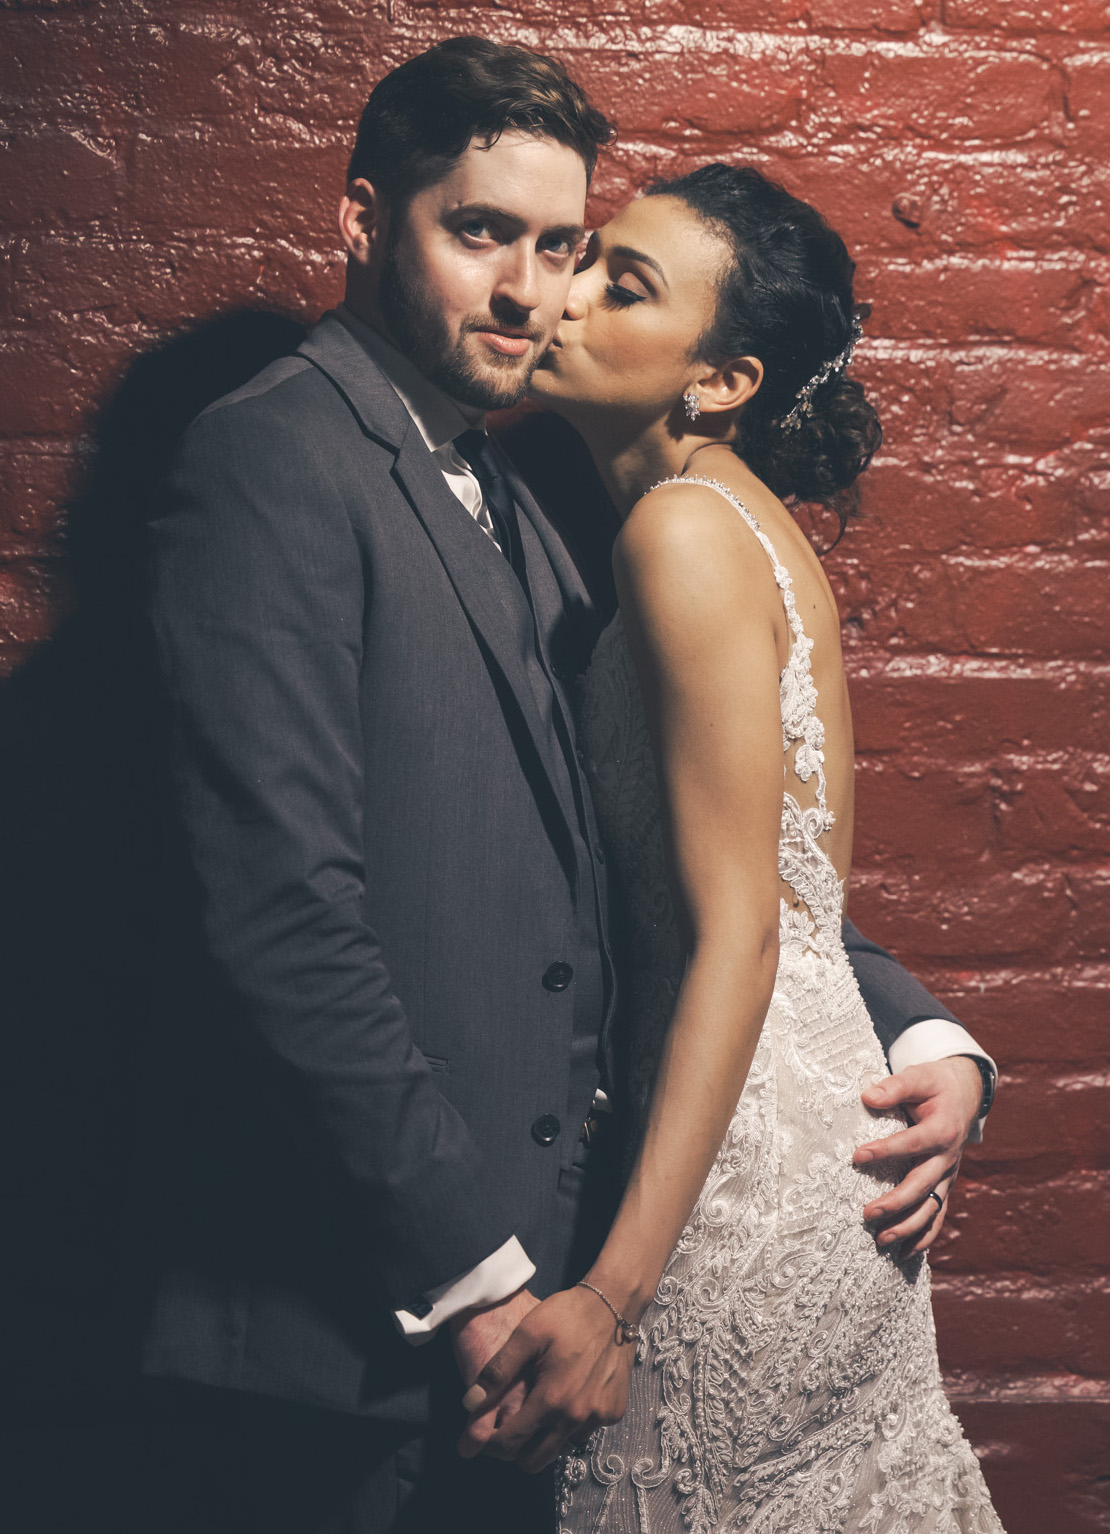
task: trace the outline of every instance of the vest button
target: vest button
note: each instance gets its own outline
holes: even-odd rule
[[[569,986],[573,977],[573,967],[562,961],[556,961],[549,966],[542,976],[542,984],[549,992],[561,992]]]
[[[551,1145],[559,1134],[561,1127],[559,1119],[553,1115],[548,1114],[540,1117],[532,1124],[530,1133],[533,1139],[539,1145]]]
[[[606,860],[604,849],[600,843],[595,843],[594,850],[595,859],[599,865],[604,865]]]

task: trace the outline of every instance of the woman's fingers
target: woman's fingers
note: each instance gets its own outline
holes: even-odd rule
[[[496,1436],[498,1421],[502,1414],[497,1409],[503,1404],[510,1406],[517,1400],[524,1400],[524,1380],[533,1368],[542,1344],[535,1339],[522,1322],[503,1347],[485,1364],[463,1399],[464,1408],[472,1415],[458,1442],[458,1452],[464,1458],[472,1458],[485,1449],[494,1452],[489,1446]]]
[[[577,1288],[554,1295],[529,1312],[503,1348],[485,1365],[464,1402],[474,1414],[458,1445],[465,1458],[482,1450],[495,1458],[518,1461],[526,1469],[536,1471],[552,1461],[573,1438],[583,1436],[599,1423],[616,1421],[623,1412],[634,1349],[615,1341],[612,1322],[601,1306],[586,1301],[584,1289]]]
[[[524,1444],[516,1457],[518,1465],[527,1473],[535,1474],[547,1467],[579,1440],[590,1435],[596,1425],[596,1419],[591,1418],[584,1424],[580,1422],[570,1430],[563,1419],[549,1424],[528,1443]]]

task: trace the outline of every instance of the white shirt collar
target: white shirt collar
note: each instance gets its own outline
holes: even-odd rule
[[[345,303],[339,303],[336,314],[354,339],[360,343],[379,367],[412,417],[429,450],[435,453],[452,442],[462,432],[469,429],[485,430],[485,412],[462,404],[453,399],[418,370],[399,350],[371,325],[351,311]]]

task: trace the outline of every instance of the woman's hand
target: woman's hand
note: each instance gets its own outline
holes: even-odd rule
[[[636,1345],[621,1340],[616,1322],[600,1298],[587,1289],[578,1287],[557,1293],[531,1310],[499,1352],[483,1367],[463,1402],[472,1415],[457,1448],[466,1459],[483,1451],[502,1459],[516,1461],[526,1472],[535,1473],[551,1463],[571,1443],[583,1440],[597,1427],[618,1421],[626,1409],[630,1376]],[[527,1389],[523,1403],[516,1411],[500,1412],[504,1401],[522,1381]]]

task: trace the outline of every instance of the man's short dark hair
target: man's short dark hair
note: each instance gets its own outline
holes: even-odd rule
[[[347,180],[366,179],[389,200],[402,202],[443,176],[474,139],[491,142],[510,129],[543,135],[578,152],[590,178],[600,148],[612,140],[615,130],[558,61],[524,48],[467,36],[447,39],[388,73],[373,90],[361,117]]]

